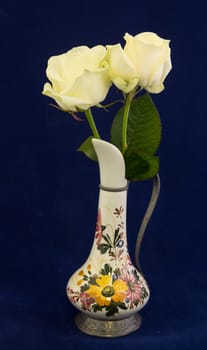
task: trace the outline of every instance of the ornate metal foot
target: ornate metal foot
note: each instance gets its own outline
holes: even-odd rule
[[[109,337],[107,338],[118,337],[123,336],[135,331],[140,327],[142,322],[140,314],[137,313],[127,318],[121,320],[107,321],[103,320],[99,320],[89,317],[86,315],[82,313],[78,313],[75,318],[75,322],[78,328],[83,332],[87,334],[99,337]]]

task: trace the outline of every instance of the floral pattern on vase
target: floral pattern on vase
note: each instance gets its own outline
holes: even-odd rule
[[[89,263],[90,257],[85,265],[81,269],[76,272],[75,282],[72,287],[69,283],[67,290],[67,294],[71,302],[83,311],[94,313],[101,313],[108,317],[116,315],[123,311],[137,309],[137,311],[141,309],[149,298],[149,292],[145,280],[132,264],[127,248],[125,239],[124,208],[120,206],[112,211],[116,221],[116,226],[102,224],[102,213],[100,207],[98,212],[94,244],[95,249],[97,254],[104,257],[103,263],[97,272],[97,264]]]

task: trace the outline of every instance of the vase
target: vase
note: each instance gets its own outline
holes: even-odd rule
[[[97,139],[92,140],[97,156],[99,165],[100,177],[100,183],[97,220],[94,239],[90,254],[83,265],[74,272],[67,284],[67,295],[70,301],[79,311],[76,316],[75,321],[77,326],[81,331],[90,335],[102,337],[119,337],[130,333],[138,329],[141,324],[140,310],[145,306],[149,299],[150,295],[149,287],[141,271],[139,263],[139,252],[145,229],[156,203],[159,193],[159,181],[158,176],[154,182],[153,191],[150,202],[139,232],[136,245],[136,268],[133,264],[128,250],[127,241],[127,235],[126,214],[128,182],[125,176],[125,163],[122,155],[118,148],[108,142]]]

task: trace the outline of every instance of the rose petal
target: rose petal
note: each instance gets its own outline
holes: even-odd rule
[[[125,92],[128,92],[132,90],[135,86],[136,83],[137,85],[138,78],[135,71],[134,67],[132,63],[124,51],[119,44],[115,45],[108,45],[107,48],[107,59],[109,63],[109,70],[111,78],[114,84],[121,90]]]

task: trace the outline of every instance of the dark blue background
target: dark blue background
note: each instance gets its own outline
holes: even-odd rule
[[[206,107],[206,91],[207,33],[205,1],[172,1],[156,0],[123,2],[119,1],[44,1],[2,0],[0,8],[0,32],[1,54],[0,75],[1,99],[0,150],[1,154],[0,189],[1,220],[0,227],[0,345],[2,350],[65,349],[76,347],[94,349],[117,348],[170,350],[175,349],[207,349],[206,254],[206,198],[207,158],[206,135],[207,124]],[[45,80],[45,71],[47,60],[50,56],[62,53],[72,47],[84,44],[89,46],[119,42],[126,31],[133,35],[145,31],[154,31],[162,37],[171,39],[173,69],[166,81],[166,91],[153,97],[160,111],[163,127],[163,138],[159,153],[161,160],[160,172],[162,188],[158,206],[148,227],[141,254],[141,263],[151,289],[151,300],[142,312],[143,324],[139,331],[123,338],[109,340],[90,337],[79,332],[74,325],[75,311],[66,298],[65,287],[69,277],[88,255],[93,239],[96,217],[99,178],[97,165],[86,159],[75,150],[88,135],[89,129],[86,123],[77,123],[73,119],[49,106],[50,100],[40,94]],[[136,232],[150,195],[151,181],[131,185],[128,206],[128,235],[130,253],[133,257]],[[97,111],[96,121],[104,137],[108,135],[114,110],[111,115]]]

